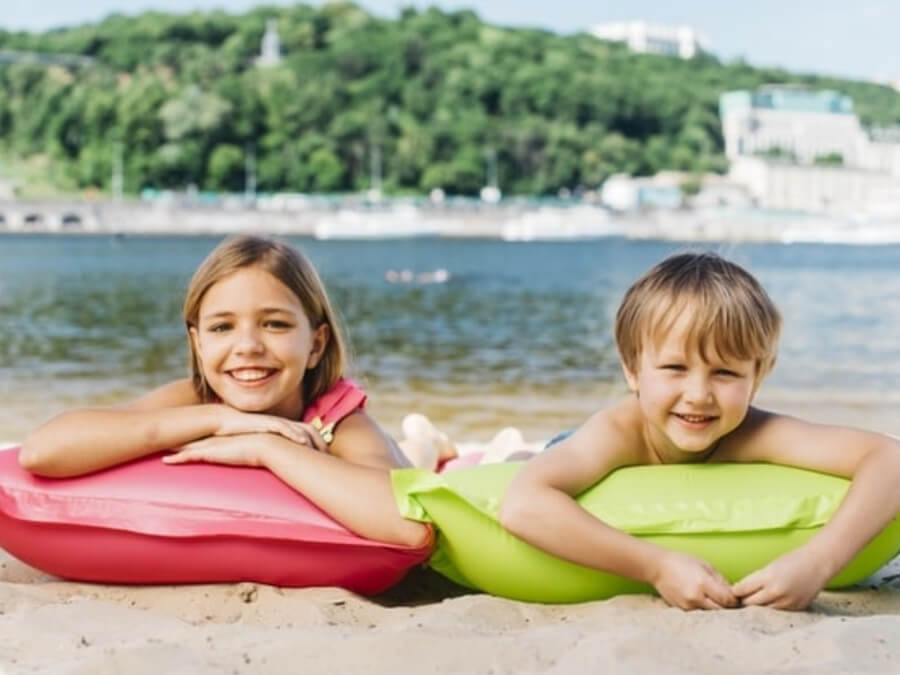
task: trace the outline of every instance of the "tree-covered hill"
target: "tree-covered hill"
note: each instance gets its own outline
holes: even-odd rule
[[[596,187],[612,172],[651,173],[666,168],[694,171],[725,170],[717,103],[720,92],[778,82],[837,89],[851,96],[865,124],[900,124],[900,95],[888,87],[752,67],[743,63],[723,64],[709,55],[688,61],[650,55],[638,55],[585,34],[562,36],[539,30],[501,28],[482,23],[474,13],[406,10],[397,20],[380,19],[348,2],[323,6],[261,7],[240,16],[218,12],[181,15],[146,13],[136,17],[112,16],[100,23],[33,34],[0,32],[0,49],[92,56],[94,66],[75,67],[0,62],[0,152],[9,157],[43,156],[64,170],[71,186],[109,188],[113,162],[122,157],[126,191],[194,185],[213,190],[242,190],[248,153],[253,156],[260,191],[348,191],[369,187],[372,156],[379,157],[386,192],[422,192],[438,186],[450,193],[474,194],[486,181],[486,157],[494,153],[500,184],[505,193],[552,193],[561,188]],[[266,21],[276,18],[284,59],[276,68],[255,66]]]

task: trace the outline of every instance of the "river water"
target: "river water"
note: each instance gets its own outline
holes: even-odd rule
[[[554,243],[427,238],[369,241],[328,241],[288,238],[307,253],[319,269],[344,320],[353,350],[353,375],[369,389],[372,413],[395,433],[405,412],[424,412],[456,438],[487,439],[505,425],[519,426],[528,438],[544,437],[574,424],[625,390],[613,342],[611,320],[625,289],[640,274],[665,255],[688,246],[671,242],[632,241],[616,238]],[[186,348],[179,307],[190,275],[219,237],[4,235],[0,244],[0,441],[21,439],[27,429],[66,407],[121,402],[186,372]],[[783,312],[785,323],[778,364],[760,391],[759,403],[817,419],[852,423],[900,434],[900,281],[900,246],[732,244],[712,248],[746,266],[759,277]]]

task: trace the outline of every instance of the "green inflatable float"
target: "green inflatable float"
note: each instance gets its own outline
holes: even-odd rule
[[[783,466],[760,464],[706,464],[629,467],[616,471],[578,497],[579,504],[606,523],[665,548],[689,553],[708,561],[733,582],[807,541],[833,514],[850,484],[846,479]],[[499,596],[526,601],[560,603],[596,600],[626,593],[654,592],[650,586],[565,561],[531,547],[503,529],[498,522],[499,501],[522,463],[510,462],[457,470],[440,475],[418,469],[393,471],[394,492],[401,511],[407,518],[434,523],[438,531],[437,547],[428,564],[457,583]],[[895,519],[828,584],[828,588],[846,587],[866,578],[900,552],[900,516]]]

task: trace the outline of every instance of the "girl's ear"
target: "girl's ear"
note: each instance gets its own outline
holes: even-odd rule
[[[201,359],[201,354],[199,342],[199,334],[196,326],[189,326],[188,331],[195,357],[197,360],[199,366]]]
[[[306,366],[307,370],[315,368],[321,360],[324,354],[326,348],[330,340],[331,334],[330,326],[326,323],[322,323],[314,330],[312,338],[312,346]]]

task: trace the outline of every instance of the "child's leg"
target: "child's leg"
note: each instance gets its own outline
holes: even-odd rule
[[[445,462],[458,456],[458,452],[455,446],[444,433],[438,430],[423,414],[409,414],[402,420],[401,427],[405,438],[397,443],[414,466],[433,470]]]

